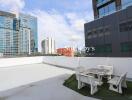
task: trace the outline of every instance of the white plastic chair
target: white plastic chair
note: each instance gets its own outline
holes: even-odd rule
[[[122,94],[122,87],[127,88],[126,79],[126,77],[127,73],[125,73],[120,76],[116,76],[107,82],[110,84],[109,90],[111,90],[119,93]]]
[[[75,70],[76,76],[76,80],[78,78],[78,74],[83,73],[83,74],[87,74],[88,73],[88,69],[85,67],[77,67]],[[89,74],[94,77],[96,76],[93,74]]]
[[[83,72],[87,70],[86,69],[85,67],[77,67],[75,70],[76,78],[78,81],[78,75]]]
[[[109,71],[106,73],[106,75],[107,79],[110,80],[113,73],[113,66],[105,65],[98,65],[99,70],[100,69],[105,69]]]
[[[100,81],[97,79],[96,79],[92,76],[91,75],[79,74],[77,79],[78,81],[78,89],[80,89],[86,85],[84,84],[89,84],[90,86],[90,94],[92,95],[98,91],[97,85],[100,85]]]

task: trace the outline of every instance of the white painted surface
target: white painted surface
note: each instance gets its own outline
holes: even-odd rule
[[[27,57],[13,58],[0,58],[0,67],[6,67],[13,66],[22,65],[29,64],[42,63],[43,59],[41,56],[39,57]]]
[[[45,57],[40,56],[38,57],[29,57],[13,58],[1,58],[0,61],[0,68],[3,67],[8,67],[21,65],[32,64],[41,63],[43,62],[56,65],[63,66],[69,68],[75,68],[79,66],[81,66],[89,68],[93,67],[97,67],[97,65],[101,65],[104,64],[109,65],[113,65],[114,67],[114,74],[116,75],[120,75],[121,73],[128,72],[127,76],[128,78],[132,78],[132,58],[114,58],[98,57],[80,57],[82,58],[75,57],[71,57],[55,56],[43,56]]]
[[[53,56],[49,56],[47,57],[43,57],[43,62],[50,64],[63,66],[66,67],[72,68],[76,68],[78,65],[78,58],[76,57],[69,57],[61,56],[57,56],[51,57]]]
[[[69,70],[66,70],[59,68],[54,67],[49,65],[41,64],[29,64],[31,65],[26,65],[16,66],[12,67],[0,68],[0,91],[7,90],[18,86],[27,84],[38,81],[54,77],[60,75],[62,75],[69,72],[69,74],[72,74],[73,72]]]
[[[97,67],[97,65],[113,65],[114,69],[114,74],[116,75],[120,75],[121,73],[128,72],[127,77],[128,78],[132,78],[132,58],[117,58],[101,57],[79,57],[81,58],[75,57],[65,57],[59,56],[61,57],[43,57],[43,62],[56,65],[63,66],[69,68],[73,68],[73,69],[79,66],[90,68],[95,67]]]
[[[40,64],[31,64],[33,65],[28,65],[12,67],[4,68],[0,68],[0,100],[96,100],[93,98],[83,96],[72,90],[62,85],[65,79],[67,79],[72,73],[73,75],[73,71],[72,71],[65,69],[55,67],[50,65]]]

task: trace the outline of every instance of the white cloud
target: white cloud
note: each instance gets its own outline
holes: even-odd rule
[[[18,15],[19,11],[23,10],[21,9],[24,8],[25,4],[24,0],[0,0],[0,4],[2,8],[8,11],[10,11]]]
[[[38,20],[38,30],[39,36],[38,34],[39,40],[39,49],[40,47],[39,52],[41,49],[41,42],[44,38],[49,37],[53,37],[55,39],[57,47],[73,46],[82,45],[84,44],[84,33],[79,31],[78,31],[77,27],[80,27],[78,26],[73,28],[72,26],[71,28],[72,25],[68,23],[67,19],[69,19],[66,16],[61,14],[55,10],[54,10],[47,12],[48,11],[35,10],[35,11],[31,13],[35,16],[37,16]],[[78,20],[80,20],[79,18]],[[81,30],[83,30],[82,28]],[[77,19],[76,20],[77,22]],[[76,22],[75,23],[76,25]]]
[[[81,13],[81,14],[77,12],[71,12],[63,14],[58,12],[59,11],[53,10],[48,11],[42,10],[35,10],[30,14],[32,14],[38,18],[38,35],[39,51],[41,51],[41,41],[47,37],[51,37],[55,39],[56,43],[56,47],[62,47],[69,46],[82,47],[84,46],[84,42],[85,38],[84,37],[84,23],[85,23],[92,20],[92,16],[91,18],[92,13],[87,14],[87,12]]]
[[[69,40],[72,42],[74,42],[78,41],[82,39],[83,38],[78,35],[72,35]]]
[[[77,13],[70,13],[66,14],[67,17],[68,18],[72,28],[76,30],[77,31],[83,32],[84,28],[84,23],[86,23],[85,17],[82,16]]]

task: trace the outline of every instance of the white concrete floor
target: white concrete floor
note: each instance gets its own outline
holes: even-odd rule
[[[65,79],[67,79],[70,75],[74,73],[75,72],[66,69],[60,68],[58,68],[54,66],[43,64],[34,64],[32,65],[27,65],[11,67],[4,68],[0,68],[0,100],[95,100],[94,98],[86,97],[79,94],[74,91],[69,89],[62,85]]]

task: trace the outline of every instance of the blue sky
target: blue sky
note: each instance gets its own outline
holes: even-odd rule
[[[87,10],[88,13],[88,10],[91,10],[91,5],[88,5],[92,2],[88,2],[91,0],[83,0],[83,3],[82,0],[38,0],[40,1],[36,0],[25,0],[25,9],[30,10],[28,9],[38,8],[42,10],[48,10],[55,9],[63,13],[66,12],[74,11],[78,12],[76,11],[81,11],[83,12]]]
[[[39,51],[41,51],[41,41],[47,37],[51,37],[55,39],[56,43],[56,47],[69,47],[67,46],[83,47],[84,45],[84,29],[83,25],[87,22],[93,20],[92,4],[92,0],[0,0],[0,9],[5,11],[9,11],[17,14],[20,12],[27,13],[25,14],[30,14],[37,17],[38,19],[38,27]]]

